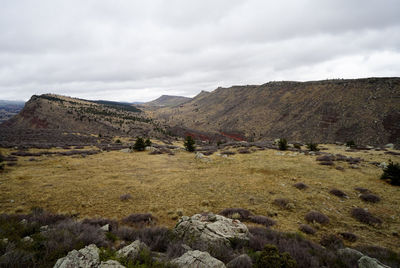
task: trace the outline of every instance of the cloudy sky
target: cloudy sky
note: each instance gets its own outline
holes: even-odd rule
[[[255,0],[99,0],[2,0],[0,11],[0,99],[27,100],[32,94],[53,93],[89,99],[103,99],[125,101],[145,101],[153,99],[163,94],[193,96],[204,90],[210,91],[220,86],[256,84],[280,80],[297,80],[301,81],[337,78],[354,78],[374,76],[400,76],[400,1],[396,0],[286,0],[279,1]]]

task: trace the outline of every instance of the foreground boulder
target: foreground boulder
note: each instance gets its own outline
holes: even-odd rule
[[[198,250],[193,250],[195,251],[189,251],[182,255],[182,256],[171,261],[171,263],[177,265],[178,267],[185,268],[195,267],[198,268],[209,268],[213,267],[218,268],[224,268],[226,267],[223,262],[213,257],[207,252],[203,252]]]
[[[377,259],[366,256],[362,256],[358,261],[358,267],[361,268],[390,268],[390,267],[383,264],[377,260]]]
[[[178,237],[182,238],[187,244],[193,248],[206,251],[210,249],[224,246],[231,247],[231,242],[229,241],[235,240],[235,242],[248,243],[250,234],[246,225],[237,220],[232,219],[210,213],[206,215],[197,214],[191,217],[183,216],[178,222],[174,229],[174,231]]]
[[[125,257],[130,259],[134,261],[142,250],[147,249],[148,251],[148,249],[147,245],[139,240],[137,240],[135,241],[129,245],[124,247],[121,249],[117,251],[117,256],[121,257]]]
[[[55,265],[54,264],[54,268],[61,268],[84,267],[96,267],[100,264],[99,251],[99,250],[96,245],[92,244],[84,248],[79,250],[80,251],[74,250],[70,251],[67,255],[68,256],[58,259]]]

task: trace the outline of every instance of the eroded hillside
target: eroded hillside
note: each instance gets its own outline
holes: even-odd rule
[[[212,133],[218,133],[228,137],[234,136],[239,139],[256,140],[269,140],[281,137],[285,137],[293,141],[314,142],[329,142],[354,140],[359,144],[383,145],[390,142],[400,144],[400,78],[367,78],[351,80],[330,80],[310,82],[272,82],[257,86],[235,86],[228,88],[219,88],[210,93],[202,92],[192,100],[177,107],[166,107],[153,112],[153,116],[168,125]]]
[[[164,131],[163,127],[150,118],[146,117],[142,111],[135,107],[127,104],[105,101],[90,101],[50,94],[46,94],[38,96],[34,95],[25,105],[22,111],[16,116],[2,125],[3,128],[16,130],[17,129],[41,129],[60,130],[89,133],[94,134],[109,135],[152,136],[156,137],[161,136]]]

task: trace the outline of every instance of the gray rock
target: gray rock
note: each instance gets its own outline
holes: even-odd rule
[[[250,235],[247,226],[240,222],[240,221],[213,214],[210,216],[206,215],[197,214],[191,217],[182,217],[174,228],[174,232],[190,246],[194,248],[206,251],[210,248],[222,246],[230,247],[231,246],[230,242],[233,238],[245,242],[249,241]]]
[[[242,254],[230,261],[226,266],[228,268],[249,268],[253,267],[252,261],[250,257],[246,254]]]
[[[28,223],[26,219],[22,219],[20,222],[20,224],[25,225]]]
[[[145,151],[149,151],[152,152],[157,150],[158,149],[152,146],[146,146],[145,149]]]
[[[21,241],[27,243],[32,243],[34,240],[29,236],[27,236],[23,238],[22,237]]]
[[[378,260],[367,256],[363,256],[358,260],[358,264],[359,268],[390,268],[390,267],[383,264]]]
[[[135,241],[129,245],[124,247],[121,249],[117,251],[117,256],[131,258],[129,259],[135,260],[137,257],[140,251],[144,249],[148,249],[147,245],[139,240],[137,240]]]
[[[105,225],[100,228],[101,230],[106,232],[110,231],[110,227],[109,224],[107,224]]]
[[[388,164],[386,162],[382,162],[377,166],[383,169],[387,168]]]
[[[69,252],[66,257],[61,258],[57,260],[56,265],[55,263],[54,268],[61,268],[84,267],[96,267],[100,264],[99,251],[99,250],[96,245],[92,244],[84,248],[79,250],[80,251],[74,250]]]
[[[132,150],[128,148],[123,148],[125,149],[121,149],[120,152],[129,153],[133,152],[132,151]]]
[[[385,145],[384,148],[393,149],[394,149],[394,144],[390,143],[389,143]]]
[[[8,240],[9,242],[8,238],[3,238],[1,241],[1,243],[6,244],[8,244]]]
[[[45,226],[41,226],[39,230],[41,231],[39,232],[43,232],[48,231],[49,228],[48,225],[43,225]]]
[[[171,263],[177,265],[178,267],[185,268],[189,268],[193,267],[200,268],[209,268],[213,267],[218,268],[222,268],[226,267],[223,262],[213,257],[207,252],[203,252],[198,250],[193,250],[195,251],[189,251],[182,255],[182,256],[171,261]]]
[[[101,264],[97,267],[102,268],[124,268],[126,267],[122,265],[117,261],[113,260],[109,260],[105,262],[101,262]]]
[[[339,256],[342,258],[340,259],[353,259],[357,260],[364,256],[362,253],[354,249],[348,248],[342,248],[344,249],[340,249],[337,251]]]

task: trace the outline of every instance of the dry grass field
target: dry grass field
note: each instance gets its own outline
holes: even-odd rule
[[[352,232],[358,236],[357,244],[367,244],[387,247],[398,251],[400,227],[400,187],[393,186],[379,179],[382,173],[381,169],[369,163],[369,161],[387,162],[391,159],[396,162],[400,162],[400,157],[386,154],[382,151],[372,151],[346,152],[344,147],[333,145],[322,145],[330,152],[364,159],[356,170],[345,162],[335,162],[335,166],[327,166],[319,165],[315,156],[297,154],[272,150],[255,150],[250,154],[237,154],[224,158],[216,153],[209,157],[210,161],[195,160],[194,154],[179,150],[173,155],[150,155],[146,152],[127,153],[116,151],[87,156],[38,156],[36,161],[29,161],[30,157],[18,157],[18,165],[6,169],[0,176],[0,213],[28,213],[32,207],[42,207],[51,212],[58,213],[78,214],[78,218],[93,217],[102,217],[120,219],[134,213],[151,213],[157,218],[160,225],[173,226],[179,215],[190,215],[205,211],[217,213],[225,208],[245,208],[258,215],[268,215],[278,222],[272,228],[282,231],[298,232],[299,224],[306,223],[303,216],[311,210],[316,210],[328,216],[331,222],[327,225],[321,226],[314,225],[318,230],[315,235],[304,235],[317,242],[323,235],[344,232]],[[381,226],[372,226],[361,223],[351,217],[350,212],[353,207],[365,208],[384,222]],[[366,203],[361,200],[355,187],[363,187],[382,198],[379,203]],[[272,202],[279,197],[291,200],[290,208],[281,208]],[[340,198],[328,193],[333,187],[345,192],[349,198]],[[304,183],[310,187],[302,191],[292,186],[299,181]],[[119,196],[129,193],[133,198],[122,201]],[[10,154],[10,150],[0,149],[3,155]],[[337,170],[336,166],[341,166],[345,170]]]

